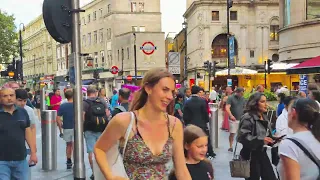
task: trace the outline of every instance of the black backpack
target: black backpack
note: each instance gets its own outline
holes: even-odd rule
[[[108,123],[108,118],[105,111],[106,108],[99,98],[95,99],[97,100],[88,100],[90,99],[83,100],[90,105],[89,106],[88,110],[85,113],[84,127],[84,131],[103,132],[106,127]]]

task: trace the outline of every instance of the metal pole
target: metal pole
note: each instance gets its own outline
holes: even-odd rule
[[[43,89],[40,89],[40,112],[43,113],[41,112],[47,109],[46,106],[45,88],[41,88]]]
[[[23,47],[22,42],[22,31],[20,28],[19,35],[19,43],[20,53],[19,51],[20,55],[21,67],[21,78],[20,76],[22,82],[23,80],[23,54],[22,45]]]
[[[230,75],[230,56],[229,47],[230,49],[229,44],[229,39],[230,35],[229,28],[229,0],[225,0],[227,1],[227,55],[228,67],[227,65],[228,71],[228,78]]]
[[[188,61],[187,54],[187,26],[186,24],[184,29],[185,33],[184,31],[185,37],[185,53],[184,57],[185,55],[184,60],[184,78],[186,78],[184,82],[184,86],[185,86],[188,79],[187,76],[188,78],[187,70],[188,66],[188,62],[186,61]]]
[[[122,66],[121,64],[122,68],[121,66],[122,70],[120,71],[122,71],[121,75],[122,73],[122,80],[124,80],[124,75],[123,77],[124,71],[124,50],[122,47],[121,51],[122,61]]]
[[[133,33],[134,37],[134,69],[135,73],[134,71],[135,75],[135,82],[137,86],[137,63],[136,48],[136,35],[137,34]]]
[[[82,77],[81,66],[81,60],[80,55],[81,51],[80,34],[80,21],[79,12],[73,12],[72,15],[72,20],[73,24],[72,29],[73,33],[72,34],[72,45],[73,57],[75,73],[74,98],[74,103],[75,125],[75,134],[74,139],[75,137],[74,150],[74,180],[85,180],[86,175],[85,174],[86,168],[85,170],[84,157],[84,151],[83,128],[83,115],[82,117],[83,107],[82,92],[81,90],[82,86],[81,75]],[[73,10],[78,10],[80,6],[79,0],[72,0],[71,2]]]
[[[46,171],[53,171],[57,169],[57,130],[56,121],[57,111],[55,110],[44,110],[41,112],[41,116],[42,144],[42,169]]]
[[[268,62],[264,61],[264,80],[265,88],[267,88],[267,63]]]
[[[212,145],[213,147],[213,143],[215,148],[218,148],[219,138],[218,134],[219,130],[219,126],[218,111],[218,103],[209,103],[210,110],[211,114],[211,118],[209,123],[210,125],[210,137]]]

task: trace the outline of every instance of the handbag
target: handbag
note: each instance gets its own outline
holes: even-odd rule
[[[240,155],[236,155],[236,151],[238,142],[236,142],[236,144],[234,152],[233,159],[229,162],[230,168],[231,177],[238,178],[249,178],[250,176],[250,168],[251,154],[249,160],[243,160]]]
[[[132,130],[132,128],[134,120],[134,116],[133,112],[129,112],[131,113],[131,119],[125,134],[125,138],[122,156],[120,153],[119,150],[119,141],[109,149],[106,153],[108,164],[114,176],[118,176],[126,178],[128,178],[123,162],[123,158],[121,157],[124,155],[129,136]],[[105,180],[105,178],[100,169],[95,159],[93,161],[93,172],[95,179],[96,180]]]
[[[233,155],[233,159],[229,162],[231,177],[238,178],[249,178],[250,176],[250,168],[251,158],[251,154],[250,152],[250,156],[249,160],[243,160],[240,155],[236,155],[237,146],[238,142],[238,138],[236,144],[235,149]],[[239,125],[238,134],[239,134],[240,129],[243,122],[242,120]],[[252,133],[256,133],[256,123],[255,121],[254,126],[255,126],[253,131],[255,131]]]

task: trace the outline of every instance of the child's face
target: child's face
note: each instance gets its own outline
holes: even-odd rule
[[[185,145],[186,150],[187,148],[188,154],[188,158],[192,159],[196,161],[200,161],[205,159],[208,147],[207,148],[208,142],[208,137],[204,136],[205,137],[201,137],[195,140],[190,144]]]

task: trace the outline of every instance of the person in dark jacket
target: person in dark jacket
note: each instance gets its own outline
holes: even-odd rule
[[[190,99],[188,100],[184,106],[183,111],[183,119],[185,123],[186,126],[190,124],[200,127],[203,131],[207,133],[208,137],[210,137],[210,136],[207,124],[209,121],[209,114],[208,114],[206,101],[201,97],[200,98],[199,93],[203,90],[198,86],[193,86],[191,90],[192,94]],[[209,138],[208,149],[208,155],[215,158],[215,154],[212,147],[210,139]]]
[[[271,127],[264,112],[267,112],[267,103],[266,96],[262,93],[257,92],[251,95],[246,105],[245,114],[241,118],[237,139],[243,146],[240,154],[243,160],[250,160],[250,178],[247,178],[247,180],[260,180],[261,177],[264,180],[275,180],[277,179],[275,175],[271,164],[268,156],[266,152],[267,148],[263,145],[271,145],[274,143],[271,131]]]

